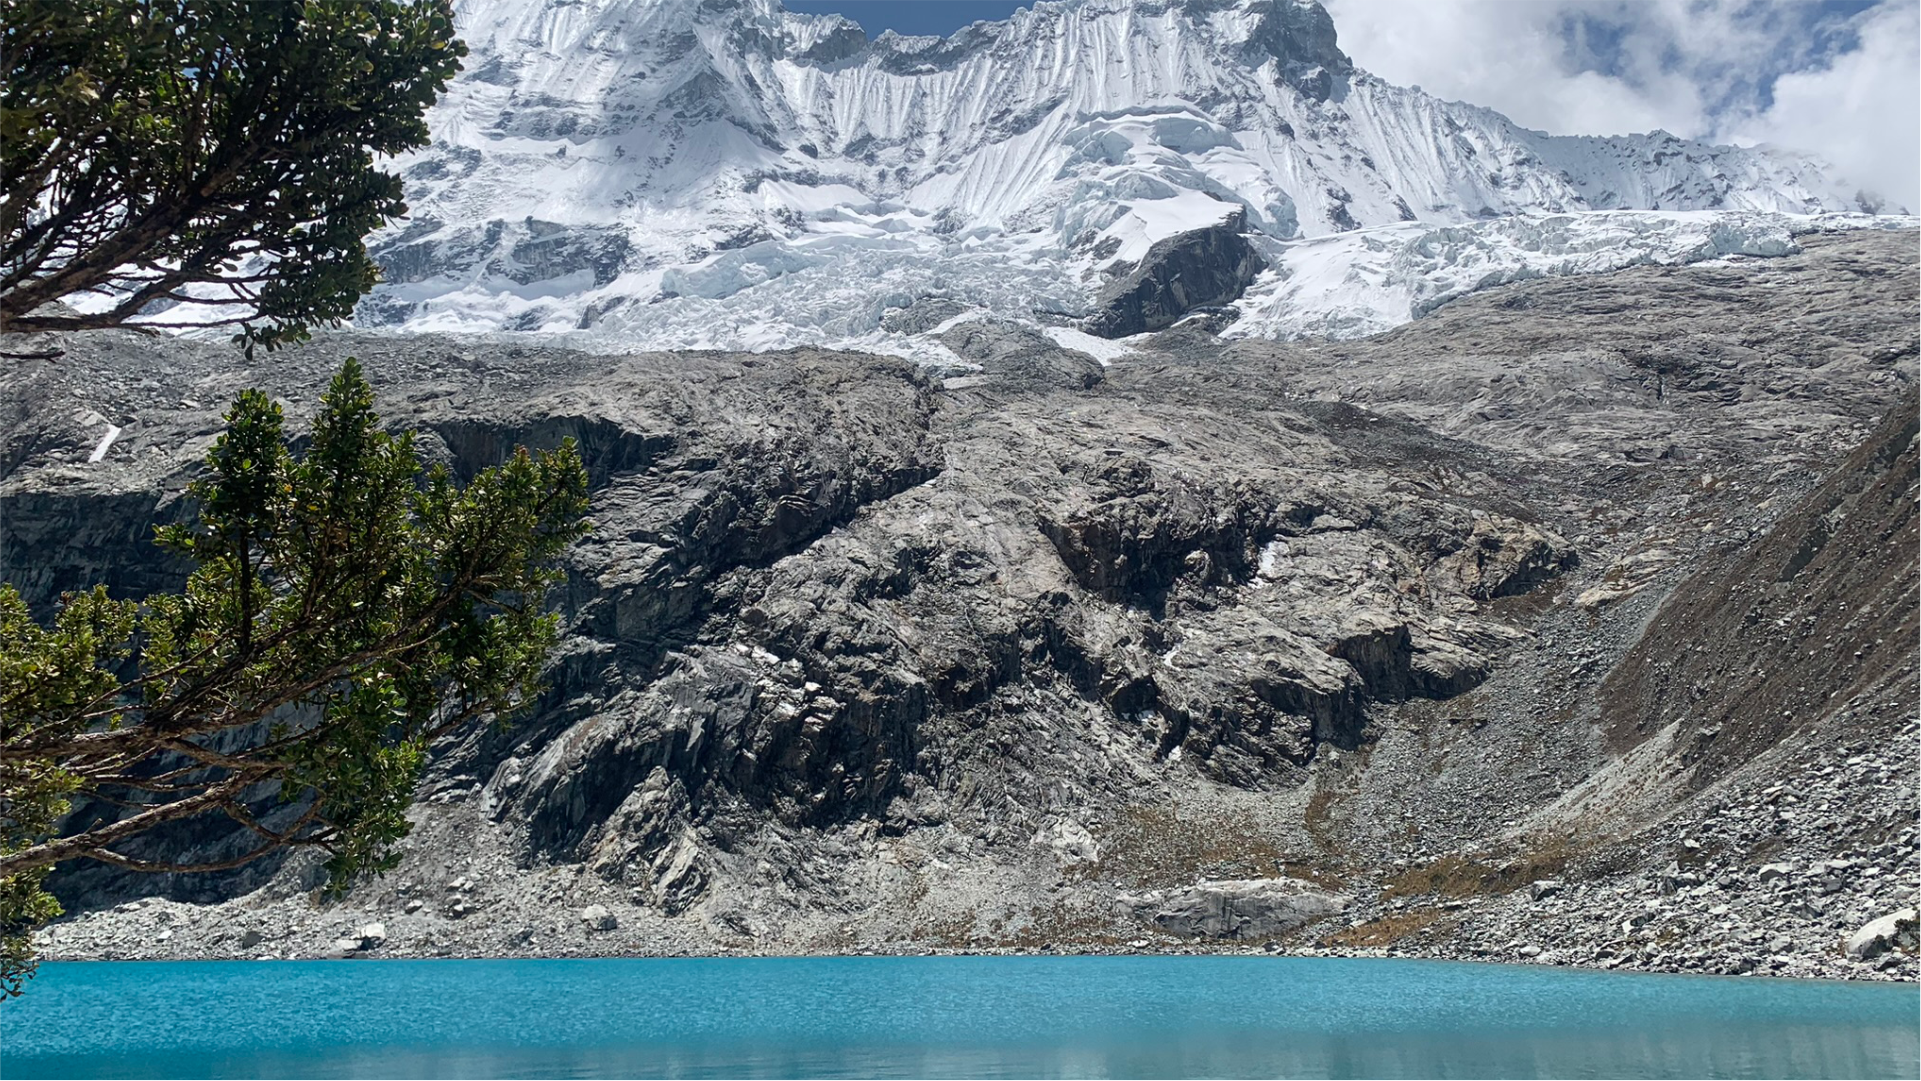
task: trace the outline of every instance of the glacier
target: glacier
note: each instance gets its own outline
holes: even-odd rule
[[[411,218],[371,241],[385,280],[357,312],[357,323],[406,331],[542,332],[590,349],[853,347],[952,362],[926,334],[889,330],[886,313],[930,297],[1039,328],[1111,362],[1127,350],[1085,334],[1106,290],[1180,238],[1232,227],[1251,243],[1266,267],[1238,298],[1211,308],[1227,337],[1361,336],[1403,323],[1464,292],[1526,277],[1790,252],[1800,231],[1868,225],[1914,227],[1914,218],[1865,215],[1847,183],[1814,159],[1767,147],[1710,146],[1661,132],[1607,138],[1558,136],[1522,128],[1494,111],[1391,85],[1357,68],[1341,50],[1328,12],[1304,0],[1050,0],[945,37],[868,36],[846,18],[788,13],[774,0],[460,0],[457,23],[471,50],[466,69],[428,115],[433,144],[394,163],[406,180]]]

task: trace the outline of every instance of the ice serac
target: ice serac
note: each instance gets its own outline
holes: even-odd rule
[[[1001,22],[979,22],[946,38],[867,34],[843,17],[788,13],[774,0],[462,0],[457,22],[472,51],[466,69],[429,115],[433,145],[400,161],[414,216],[374,244],[388,279],[359,312],[360,323],[413,329],[571,332],[615,346],[771,348],[825,343],[902,351],[881,317],[920,298],[938,297],[1005,318],[1110,321],[1113,282],[1154,276],[1143,261],[1156,244],[1184,234],[1220,239],[1208,276],[1244,280],[1257,261],[1275,268],[1244,300],[1210,287],[1208,303],[1236,302],[1248,334],[1362,333],[1420,315],[1423,300],[1454,295],[1484,252],[1506,272],[1563,273],[1702,257],[1675,217],[1693,215],[1697,232],[1732,214],[1747,215],[1726,254],[1767,254],[1794,226],[1785,216],[1849,211],[1852,189],[1811,161],[1775,150],[1703,145],[1660,132],[1607,138],[1563,137],[1525,129],[1490,110],[1391,85],[1353,66],[1325,9],[1299,0],[1043,0]],[[1366,266],[1383,247],[1406,248],[1410,231],[1445,239],[1396,266],[1384,300]],[[1357,288],[1304,290],[1288,283],[1303,244]],[[1529,228],[1564,234],[1599,254],[1583,261],[1530,243]],[[1561,225],[1508,227],[1546,215]],[[1616,216],[1593,228],[1585,217],[1600,210]]]

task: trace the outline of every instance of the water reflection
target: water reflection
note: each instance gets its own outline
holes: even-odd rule
[[[447,1049],[353,1048],[301,1053],[84,1057],[36,1060],[27,1074],[6,1070],[8,1077],[266,1076],[270,1077],[803,1078],[1099,1078],[1192,1077],[1383,1078],[1674,1077],[1725,1078],[1914,1077],[1918,1067],[1915,1033],[1892,1028],[1864,1031],[1771,1026],[1764,1028],[1647,1034],[1458,1036],[1439,1033],[1368,1036],[1211,1034],[1099,1045],[867,1046],[856,1047],[648,1046]]]

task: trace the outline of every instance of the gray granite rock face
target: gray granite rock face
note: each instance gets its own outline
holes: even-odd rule
[[[1307,924],[1340,914],[1347,908],[1347,899],[1318,890],[1304,883],[1279,879],[1204,881],[1187,888],[1126,900],[1135,917],[1145,919],[1169,934],[1185,938],[1266,941],[1282,936]]]
[[[379,921],[386,955],[951,948],[1223,948],[1221,942],[1368,949],[1639,967],[1886,974],[1843,954],[1848,934],[1900,906],[1914,873],[1912,620],[1913,500],[1908,498],[1917,314],[1911,237],[1809,237],[1802,256],[1519,285],[1464,300],[1380,338],[1324,346],[1222,341],[1186,325],[1158,334],[1107,368],[1019,329],[985,324],[954,340],[980,370],[944,376],[906,361],[835,353],[586,355],[524,339],[333,335],[249,362],[224,345],[108,331],[63,339],[64,358],[0,369],[0,569],[45,614],[62,591],[100,581],[127,596],[179,581],[149,546],[239,388],[261,385],[301,421],[343,355],[363,360],[390,422],[419,429],[427,455],[466,475],[522,444],[578,440],[593,480],[595,533],[570,553],[558,603],[568,632],[539,709],[510,730],[475,730],[436,749],[400,871],[320,908],[304,858],[231,879],[153,879],[76,866],[55,881],[77,914],[48,937],[48,956],[313,955]],[[1198,889],[1193,926],[1214,918],[1213,883],[1302,880],[1348,907],[1287,931],[1216,889],[1229,939],[1179,936],[1154,915]],[[183,854],[227,842],[195,825],[151,842]],[[1163,907],[1123,913],[1115,899],[1159,892]],[[579,913],[602,905],[617,926],[590,932]],[[122,429],[100,461],[88,462],[108,424]]]

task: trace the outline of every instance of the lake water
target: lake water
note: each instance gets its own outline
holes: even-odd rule
[[[7,1077],[736,1077],[781,1076],[1071,1077],[1190,1076],[1241,1077],[1916,1077],[1920,1067],[1916,986],[1644,975],[1437,962],[1249,957],[873,958],[47,963],[24,997],[0,1006],[0,1073]]]

